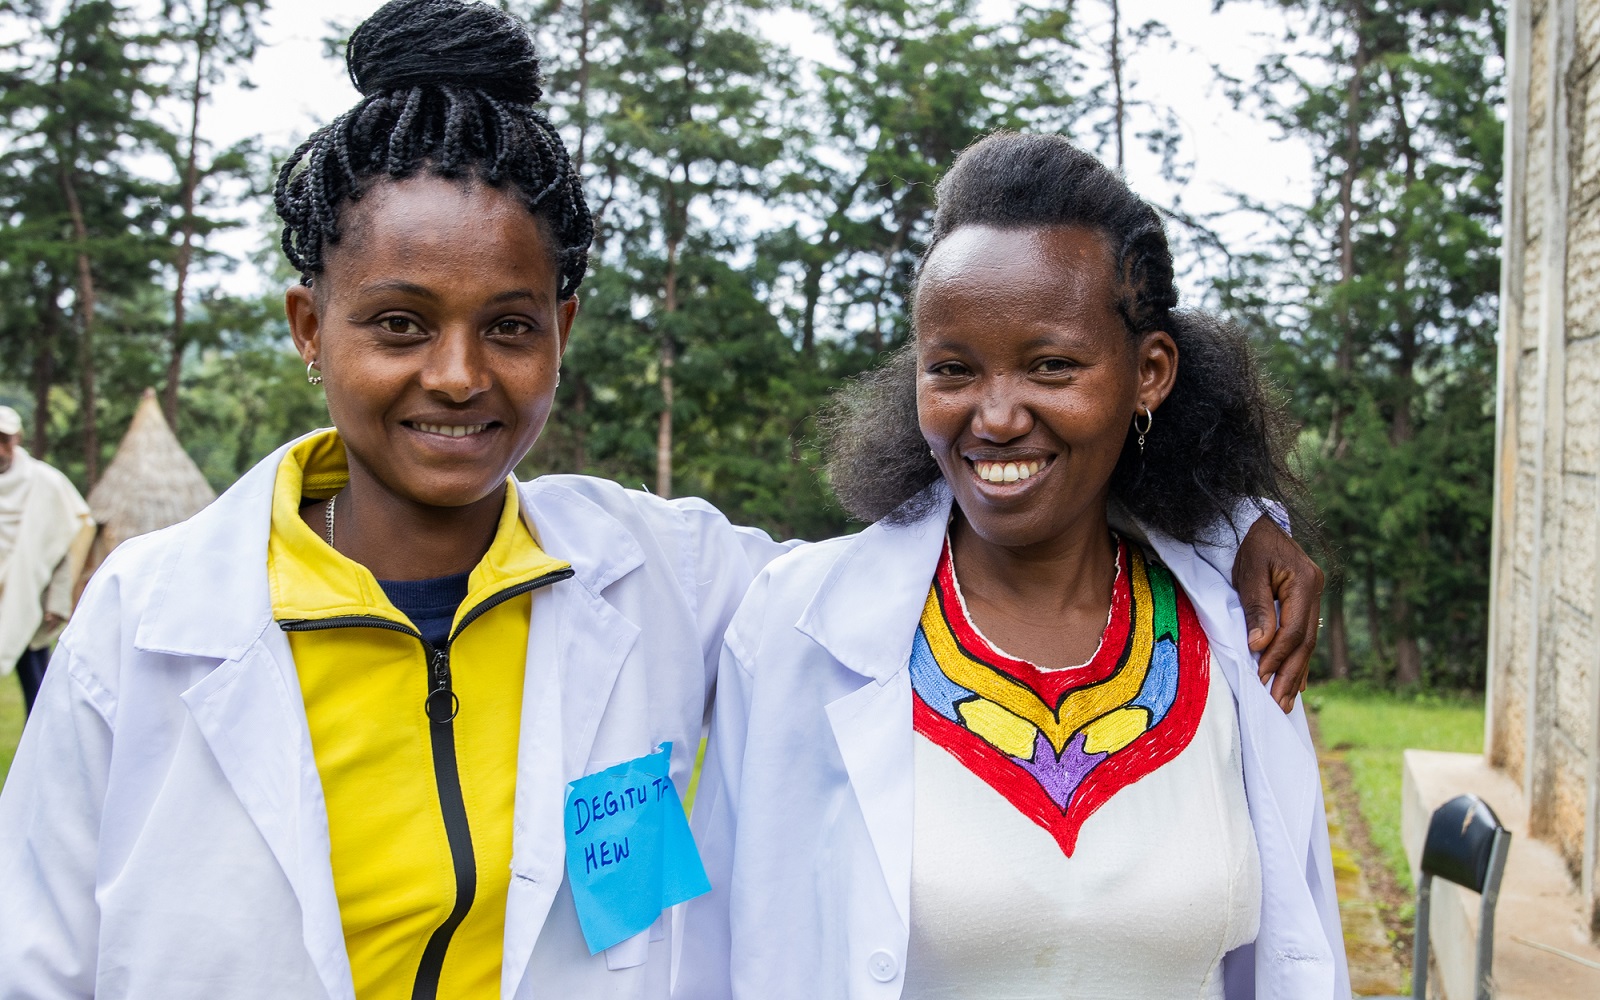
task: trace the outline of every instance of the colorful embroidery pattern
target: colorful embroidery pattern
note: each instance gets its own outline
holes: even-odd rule
[[[1051,672],[996,650],[971,623],[959,594],[947,540],[914,642],[910,665],[915,730],[945,749],[1056,838],[1065,855],[1072,855],[1082,823],[1113,795],[1176,757],[1192,741],[1205,706],[1209,679],[1209,647],[1192,607],[1164,565],[1146,561],[1137,547],[1118,536],[1118,568],[1108,626],[1093,657],[1085,665]]]

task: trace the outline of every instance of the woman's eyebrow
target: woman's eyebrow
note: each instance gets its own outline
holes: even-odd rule
[[[530,288],[518,288],[499,293],[489,300],[489,304],[499,304],[512,301],[527,300],[542,301],[544,297]]]
[[[425,286],[401,279],[379,280],[360,289],[361,294],[366,295],[389,293],[398,293],[431,301],[437,301],[441,298],[440,294]],[[488,300],[488,304],[497,305],[513,301],[542,301],[542,296],[531,288],[515,288],[499,293]]]
[[[396,292],[407,295],[432,300],[437,300],[439,295],[427,287],[401,279],[390,279],[378,281],[361,287],[360,294],[367,295],[389,292]]]

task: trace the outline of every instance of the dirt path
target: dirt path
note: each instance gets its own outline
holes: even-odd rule
[[[1408,995],[1411,951],[1411,903],[1373,845],[1362,817],[1342,751],[1323,747],[1312,716],[1312,734],[1317,743],[1324,790],[1336,884],[1353,992],[1356,996]]]

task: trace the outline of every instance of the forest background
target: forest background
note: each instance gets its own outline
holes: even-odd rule
[[[1119,0],[998,3],[952,0],[514,0],[506,6],[531,21],[545,61],[549,109],[574,150],[600,229],[554,418],[521,472],[584,471],[667,495],[695,494],[778,535],[816,538],[852,529],[822,477],[814,414],[836,386],[906,340],[905,292],[931,215],[933,184],[963,146],[997,127],[1062,131],[1119,168],[1138,156],[1180,193],[1195,164],[1176,115],[1140,96],[1129,54],[1177,44],[1160,21],[1129,22]],[[1230,216],[1250,218],[1251,240],[1173,197],[1157,201],[1179,250],[1185,290],[1247,330],[1302,430],[1296,460],[1310,488],[1330,576],[1316,673],[1391,687],[1480,688],[1484,673],[1499,266],[1504,10],[1491,0],[1215,0],[1215,7],[1270,9],[1287,28],[1252,72],[1198,81],[1312,153],[1306,196],[1276,201],[1242,161]],[[269,190],[287,149],[206,141],[215,95],[247,74],[271,0],[0,0],[0,399],[25,413],[29,447],[88,489],[103,469],[145,386],[155,386],[184,444],[219,491],[280,442],[326,422],[326,411],[289,346],[280,289],[294,280],[277,253]],[[775,10],[803,18],[827,56],[804,55],[764,30]],[[263,271],[274,290],[240,290],[239,269]],[[337,59],[350,24],[327,25],[327,55]]]

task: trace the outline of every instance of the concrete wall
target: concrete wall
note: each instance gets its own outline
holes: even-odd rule
[[[1493,559],[1487,745],[1490,762],[1520,783],[1528,805],[1530,833],[1551,843],[1568,865],[1600,930],[1600,632],[1600,0],[1510,0],[1508,7],[1506,173]]]

